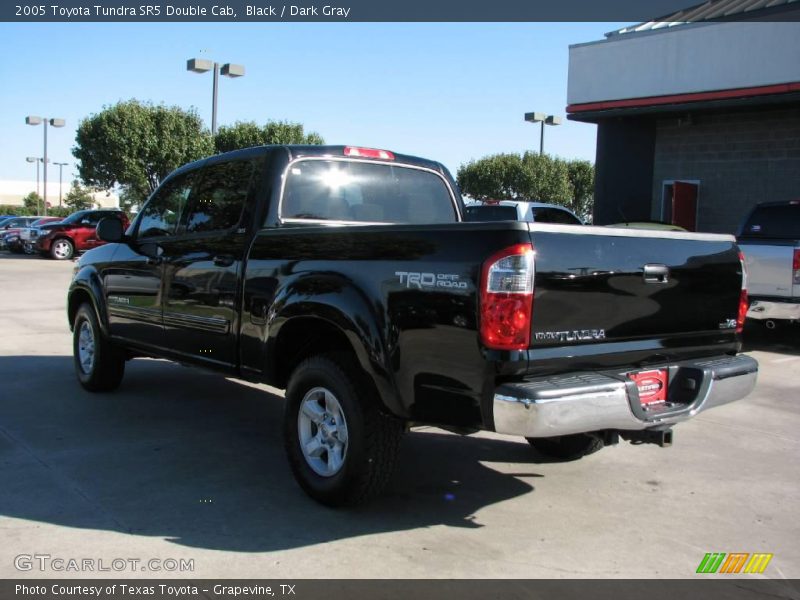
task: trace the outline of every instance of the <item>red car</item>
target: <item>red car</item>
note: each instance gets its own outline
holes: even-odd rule
[[[104,244],[95,235],[97,225],[102,218],[113,217],[120,219],[123,224],[123,228],[127,228],[129,222],[126,214],[122,211],[114,209],[98,209],[96,210],[85,210],[74,213],[58,223],[47,224],[40,227],[36,245],[37,249],[41,255],[60,260],[70,259],[78,252],[86,251]]]

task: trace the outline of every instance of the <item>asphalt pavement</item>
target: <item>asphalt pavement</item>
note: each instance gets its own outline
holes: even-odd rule
[[[536,455],[524,440],[485,433],[462,437],[431,428],[412,431],[403,441],[400,467],[384,497],[356,510],[331,510],[311,502],[294,482],[284,456],[280,428],[283,401],[280,391],[157,360],[139,359],[129,362],[123,386],[112,394],[89,394],[74,378],[65,304],[73,263],[1,254],[0,259],[0,578],[32,577],[487,578],[691,578],[707,552],[766,552],[774,555],[763,577],[800,578],[800,331],[797,327],[771,332],[748,328],[748,346],[761,365],[758,387],[748,399],[710,411],[676,427],[673,447],[634,446],[624,442],[576,462],[551,463]]]

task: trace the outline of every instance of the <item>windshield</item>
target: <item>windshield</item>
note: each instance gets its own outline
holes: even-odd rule
[[[800,204],[786,204],[784,205],[762,206],[756,208],[751,214],[743,228],[740,237],[786,239],[800,239]]]

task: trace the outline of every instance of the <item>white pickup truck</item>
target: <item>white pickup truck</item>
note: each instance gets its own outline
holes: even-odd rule
[[[800,321],[800,199],[786,202],[772,202],[758,204],[744,222],[738,237],[738,244],[745,256],[750,302],[747,318],[762,320],[769,329],[775,328],[780,321]]]

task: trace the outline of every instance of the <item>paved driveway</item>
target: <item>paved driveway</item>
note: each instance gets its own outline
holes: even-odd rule
[[[72,264],[0,253],[0,577],[65,575],[57,570],[19,572],[13,563],[19,555],[46,554],[53,558],[89,559],[94,568],[110,567],[115,559],[144,561],[121,571],[83,572],[83,576],[253,577],[276,578],[355,577],[521,577],[691,577],[706,552],[771,552],[775,555],[764,575],[800,578],[800,519],[796,516],[800,494],[800,346],[797,329],[784,333],[778,343],[761,335],[751,338],[762,371],[756,392],[746,401],[714,410],[676,428],[675,445],[667,449],[621,443],[575,463],[545,463],[521,440],[489,434],[460,437],[432,429],[413,432],[404,439],[400,468],[385,498],[354,511],[334,511],[314,504],[295,485],[284,457],[280,436],[281,396],[274,390],[155,360],[132,360],[121,390],[111,395],[86,394],[74,380],[64,305]],[[182,558],[194,571],[142,571],[142,566],[179,566]]]

